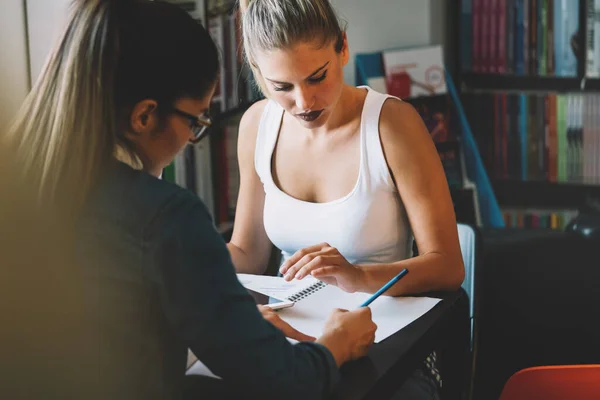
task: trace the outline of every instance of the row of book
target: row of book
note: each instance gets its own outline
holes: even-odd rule
[[[579,0],[461,0],[461,30],[460,34],[461,66],[463,72],[510,74],[522,75],[572,77],[577,76],[579,60],[583,59],[578,41],[579,29]],[[592,46],[593,52],[598,52],[591,36],[587,45]],[[600,69],[590,70],[590,74],[597,74]],[[593,5],[595,0],[587,0]]]
[[[507,228],[542,228],[549,229],[564,230],[571,220],[576,217],[578,212],[575,210],[554,210],[532,209],[525,209],[505,208],[502,211],[505,222]]]
[[[523,180],[540,180],[554,182],[571,182],[589,184],[600,184],[600,94],[545,94],[507,93],[497,92],[495,93],[472,93],[464,94],[465,109],[486,168],[490,175],[496,178]]]

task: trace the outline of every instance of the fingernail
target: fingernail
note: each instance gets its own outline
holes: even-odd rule
[[[303,275],[299,273],[300,274],[298,274],[294,277],[297,279],[302,279],[303,277]]]

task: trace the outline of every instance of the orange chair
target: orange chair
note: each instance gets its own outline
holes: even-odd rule
[[[533,400],[537,399],[544,400],[600,400],[600,365],[568,365],[566,366],[546,366],[527,368],[519,371],[512,375],[506,383],[500,396],[500,400]]]

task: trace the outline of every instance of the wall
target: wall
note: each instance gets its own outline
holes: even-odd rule
[[[25,30],[25,13],[22,0],[2,0],[2,9],[0,13],[0,129],[5,129],[25,98],[29,87],[27,54]]]
[[[27,0],[27,13],[30,57],[31,69],[31,81],[35,82],[45,63],[50,51],[54,46],[60,34],[64,28],[68,13],[68,6],[72,0]]]
[[[384,49],[433,44],[441,44],[446,45],[447,30],[446,17],[447,9],[457,7],[456,0],[330,0],[340,15],[347,23],[347,32],[351,56],[350,61],[345,70],[345,81],[350,84],[355,84],[354,57],[356,53],[372,52]],[[447,49],[446,54],[446,63],[451,65],[453,56]]]

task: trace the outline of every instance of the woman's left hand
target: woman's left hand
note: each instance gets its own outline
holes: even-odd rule
[[[285,281],[289,281],[295,278],[301,279],[308,275],[310,275],[326,283],[334,285],[339,287],[346,292],[353,292],[358,291],[364,281],[364,274],[362,270],[347,261],[340,253],[337,249],[326,243],[322,243],[299,250],[293,255],[281,266],[280,271],[284,276]]]

